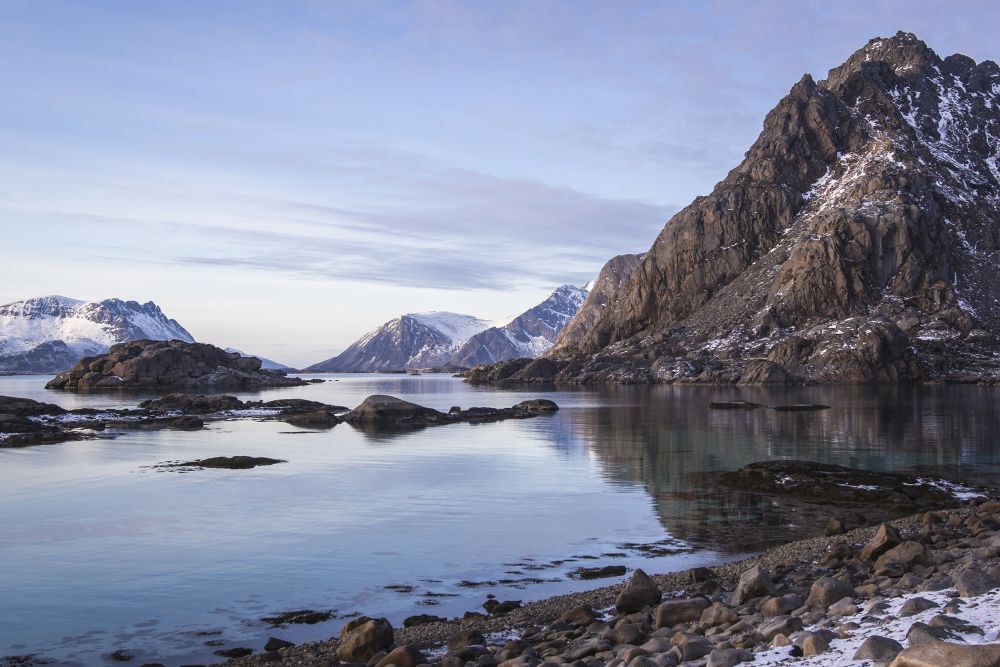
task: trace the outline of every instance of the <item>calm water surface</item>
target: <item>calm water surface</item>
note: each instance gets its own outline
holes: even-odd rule
[[[449,376],[332,375],[325,384],[240,395],[245,398],[299,397],[352,407],[372,393],[393,394],[445,411],[452,405],[505,407],[528,398],[552,398],[563,408],[553,416],[483,425],[458,424],[400,434],[368,433],[343,424],[329,431],[308,431],[282,423],[244,420],[215,422],[202,432],[126,431],[114,438],[0,451],[0,655],[38,654],[59,664],[111,664],[108,654],[122,648],[141,662],[183,663],[217,661],[211,651],[236,645],[260,649],[269,635],[301,641],[335,635],[350,612],[387,616],[396,624],[418,612],[451,617],[479,607],[489,593],[523,601],[591,587],[566,576],[574,567],[617,564],[664,572],[722,561],[788,538],[815,534],[822,525],[822,509],[788,506],[707,485],[702,474],[773,458],[803,458],[879,470],[908,470],[995,485],[1000,471],[1000,390],[978,387],[769,389],[684,387],[607,387],[555,392],[473,388]],[[46,392],[42,376],[0,377],[0,393],[53,402],[68,407],[133,407],[136,395],[77,395]],[[285,464],[245,471],[161,472],[148,467],[161,462],[240,454],[288,459]],[[808,401],[834,406],[824,413],[709,411],[707,402],[740,398],[771,404]],[[306,608],[335,611],[340,617],[324,624],[272,630],[258,619],[271,613]],[[655,557],[636,545],[655,544],[661,549]],[[407,594],[385,588],[391,584],[415,587]],[[463,580],[498,583],[469,589]]]

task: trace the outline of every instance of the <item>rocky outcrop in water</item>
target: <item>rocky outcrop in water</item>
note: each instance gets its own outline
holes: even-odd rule
[[[820,82],[806,74],[765,118],[763,130],[740,164],[706,197],[699,197],[670,220],[629,280],[611,294],[599,318],[572,342],[549,354],[559,367],[554,379],[565,382],[896,383],[923,381],[998,381],[1000,374],[1000,282],[995,280],[1000,244],[1000,68],[991,61],[977,63],[962,54],[941,58],[912,34],[899,33],[889,39],[873,39]]]
[[[184,342],[177,340],[166,341],[138,340],[112,346],[106,354],[82,359],[70,371],[58,374],[45,388],[71,391],[113,389],[171,390],[199,388],[232,389],[296,386],[307,384],[302,379],[286,376],[278,371],[261,369],[261,361],[253,357],[244,357],[237,353],[230,353],[209,344]]]

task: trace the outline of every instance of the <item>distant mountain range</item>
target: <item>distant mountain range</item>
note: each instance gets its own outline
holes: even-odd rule
[[[167,317],[154,302],[141,303],[113,298],[92,303],[56,295],[32,298],[0,306],[0,371],[34,373],[54,373],[70,368],[83,357],[104,354],[114,344],[132,340],[178,340],[194,343],[194,337],[177,321]],[[258,356],[264,369],[291,370],[288,366]],[[230,348],[226,349],[244,356],[255,356]]]
[[[190,333],[175,320],[167,317],[155,303],[108,299],[97,302],[86,302],[61,296],[42,296],[0,306],[0,370],[44,373],[60,371],[72,367],[80,358],[106,352],[111,345],[129,340],[143,339],[195,341]]]
[[[362,337],[337,356],[310,366],[305,371],[326,372],[362,372],[441,367],[469,367],[519,357],[538,357],[550,348],[560,332],[579,309],[587,295],[587,289],[566,285],[554,291],[546,300],[506,322],[491,322],[469,315],[438,311],[406,314],[389,321]]]

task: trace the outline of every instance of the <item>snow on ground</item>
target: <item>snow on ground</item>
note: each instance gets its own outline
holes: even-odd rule
[[[948,591],[914,593],[887,601],[888,607],[882,614],[882,619],[866,619],[864,609],[857,614],[841,618],[840,623],[855,622],[862,626],[850,638],[831,640],[829,652],[816,656],[801,658],[793,658],[789,656],[790,647],[780,647],[754,655],[753,665],[771,665],[788,664],[829,667],[849,666],[856,667],[874,664],[870,661],[852,661],[853,655],[868,636],[877,635],[896,640],[905,647],[909,645],[905,635],[913,624],[919,622],[928,623],[934,616],[944,613],[941,607],[954,600],[962,600],[961,612],[949,614],[983,630],[983,634],[964,634],[952,642],[963,641],[968,644],[979,644],[997,641],[1000,630],[1000,587],[980,596],[965,598],[952,598]],[[901,618],[894,618],[907,600],[919,597],[935,602],[937,606],[914,615]],[[808,626],[805,631],[817,630],[817,626]]]

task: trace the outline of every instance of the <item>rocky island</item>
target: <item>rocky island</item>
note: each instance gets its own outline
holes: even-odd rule
[[[210,344],[181,341],[135,340],[112,346],[107,353],[82,359],[70,370],[59,374],[46,384],[46,388],[71,391],[125,389],[176,391],[182,389],[208,388],[218,390],[230,390],[298,386],[308,383],[303,379],[286,376],[282,371],[263,369],[261,359],[226,351]]]

